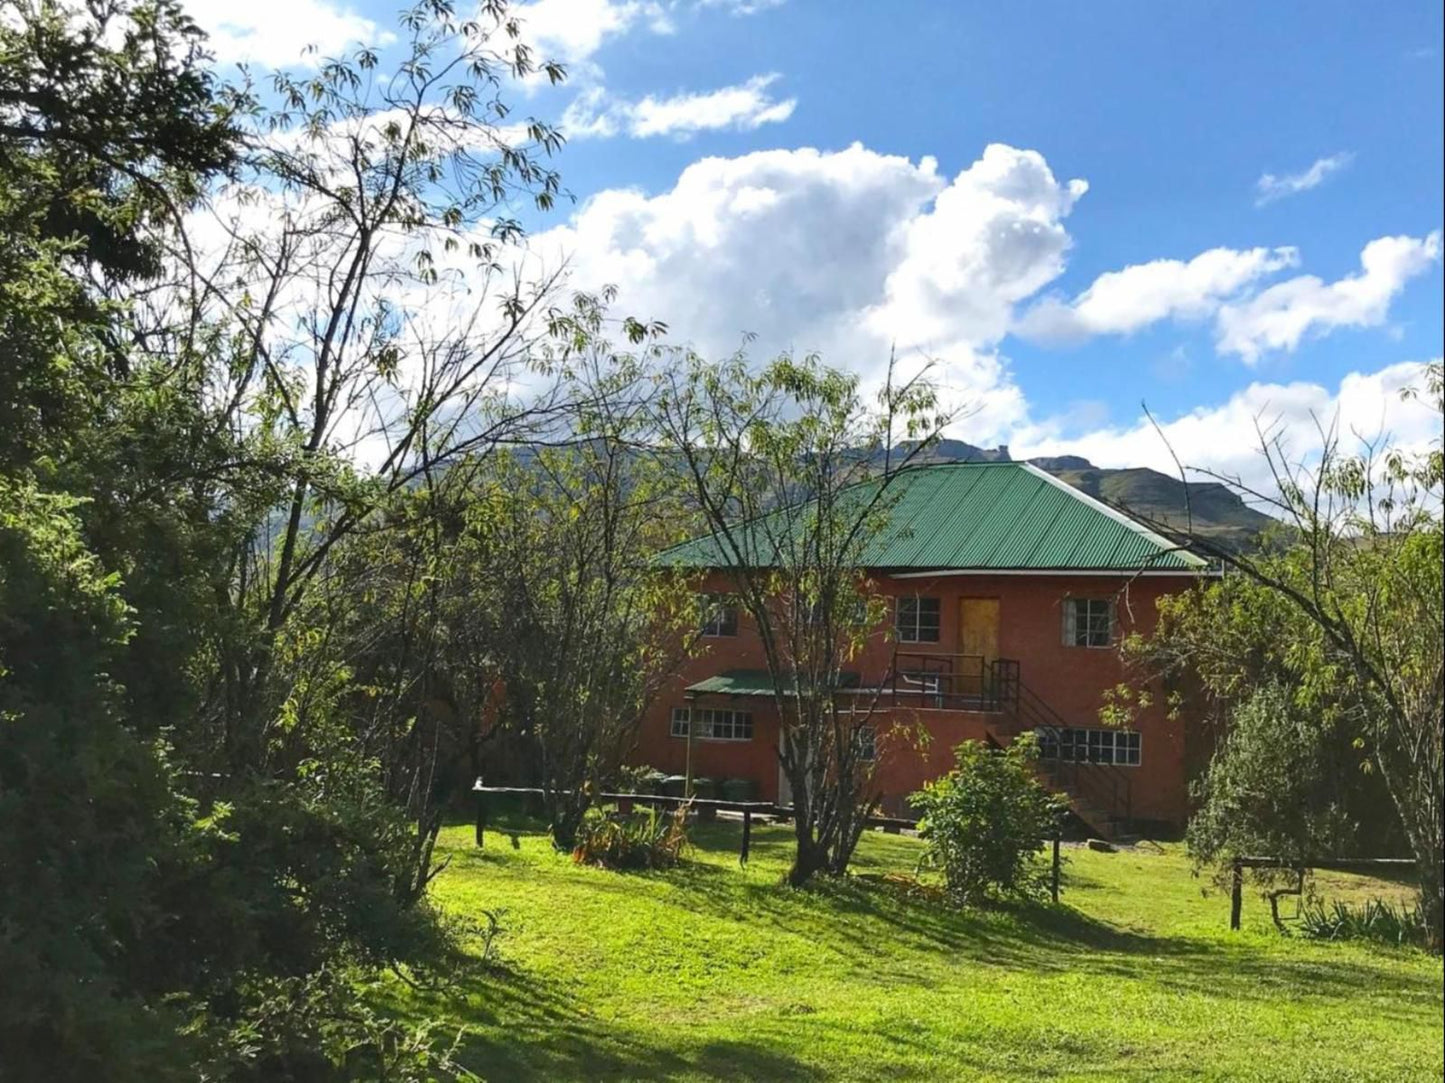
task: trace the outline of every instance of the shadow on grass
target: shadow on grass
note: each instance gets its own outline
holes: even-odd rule
[[[667,1079],[681,1076],[752,1080],[810,1080],[823,1078],[816,1068],[761,1042],[718,1040],[689,1043],[673,1029],[671,1039],[663,1040],[662,1027],[640,1029],[596,1016],[558,983],[545,981],[526,973],[478,968],[458,984],[442,991],[416,994],[411,1007],[435,1019],[457,1019],[460,999],[465,997],[464,1020],[469,1026],[454,1054],[460,1065],[486,1079],[517,1081],[565,1079]]]
[[[938,957],[958,965],[1011,968],[1036,973],[1099,973],[1145,982],[1177,994],[1255,1003],[1352,998],[1365,986],[1379,994],[1374,1010],[1403,1020],[1439,1004],[1438,978],[1391,967],[1388,959],[1298,957],[1262,949],[1258,940],[1154,934],[1123,928],[1063,905],[1017,903],[967,911],[920,898],[878,874],[912,866],[918,851],[911,842],[882,837],[856,863],[858,874],[839,880],[822,880],[807,889],[790,889],[776,880],[739,876],[727,862],[693,860],[667,871],[604,873],[589,881],[588,890],[616,894],[622,907],[644,882],[665,889],[656,902],[750,928],[762,943],[777,935],[800,937],[869,980],[894,986],[917,986],[921,996],[938,980]],[[493,1039],[491,1055],[520,1057],[526,1066],[548,1056],[601,1056],[599,1075],[626,1075],[638,1067],[631,1058],[660,1056],[654,1045],[606,1029],[570,1003],[556,1016],[567,1023],[559,1033],[556,1022],[546,1022],[547,1041],[565,1048],[505,1053],[515,1042]],[[714,857],[737,854],[741,831],[735,823],[700,824],[692,834],[696,852]],[[801,1065],[765,1063],[778,1054],[759,1045],[755,1067],[724,1074],[745,1078],[807,1078]],[[780,831],[754,834],[753,857],[786,865],[792,839]],[[674,1063],[652,1067],[646,1074],[711,1073],[698,1052],[671,1051]],[[492,832],[484,860],[506,860],[505,835]],[[1067,872],[1065,881],[1076,887],[1099,886],[1097,881]],[[512,829],[536,831],[536,821],[518,821]],[[746,1050],[730,1050],[740,1065],[749,1063]]]
[[[1260,949],[1258,940],[1153,934],[1124,928],[1093,917],[1064,904],[1008,903],[986,908],[963,909],[923,897],[871,870],[909,866],[875,854],[854,864],[859,873],[840,880],[822,879],[805,889],[735,877],[726,866],[695,862],[668,872],[633,874],[666,881],[679,890],[677,905],[721,919],[816,940],[860,972],[878,976],[880,955],[890,958],[890,968],[879,980],[925,986],[937,980],[936,970],[926,964],[909,970],[907,955],[942,953],[963,964],[1021,969],[1037,973],[1094,972],[1149,982],[1176,993],[1252,1002],[1287,1001],[1302,998],[1349,999],[1366,986],[1389,998],[1384,1013],[1404,1018],[1439,1000],[1439,982],[1430,976],[1398,971],[1384,955],[1379,960],[1299,958]],[[726,852],[738,843],[719,826],[696,834],[694,844],[701,851]],[[1065,887],[1099,886],[1100,881],[1070,873],[1065,865]],[[786,854],[791,842],[774,840],[754,849],[759,854],[769,845]]]

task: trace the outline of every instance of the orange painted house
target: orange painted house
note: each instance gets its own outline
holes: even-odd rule
[[[1128,517],[1026,463],[952,463],[911,468],[898,476],[887,527],[869,550],[871,588],[887,598],[888,619],[868,633],[864,650],[847,667],[877,707],[871,720],[876,785],[885,812],[906,813],[908,795],[952,765],[952,747],[969,738],[1006,744],[1025,731],[1035,731],[1043,752],[1039,767],[1069,799],[1077,816],[1093,831],[1108,833],[1124,826],[1177,831],[1188,817],[1188,782],[1202,745],[1187,721],[1169,718],[1159,703],[1142,711],[1130,731],[1107,727],[1098,720],[1105,693],[1126,678],[1117,646],[1130,631],[1150,631],[1160,596],[1187,588],[1210,571],[1204,561]],[[778,763],[778,716],[761,644],[745,610],[727,601],[731,575],[707,538],[683,547],[683,563],[705,570],[702,589],[712,594],[698,652],[688,660],[645,717],[633,760],[669,773],[705,778],[752,780],[759,799],[787,803],[789,794]]]

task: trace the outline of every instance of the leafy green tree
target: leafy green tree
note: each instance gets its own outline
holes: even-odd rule
[[[1260,494],[1234,482],[1250,499],[1271,504],[1287,526],[1274,543],[1255,552],[1234,553],[1197,537],[1193,543],[1225,564],[1225,580],[1165,604],[1155,641],[1138,647],[1163,672],[1188,673],[1207,695],[1233,705],[1236,732],[1227,737],[1206,782],[1206,795],[1225,804],[1213,810],[1195,836],[1203,845],[1206,826],[1216,827],[1246,778],[1262,781],[1287,773],[1286,792],[1307,793],[1344,735],[1360,755],[1386,796],[1418,871],[1421,902],[1434,945],[1440,945],[1445,870],[1442,870],[1442,797],[1445,797],[1445,583],[1442,583],[1442,450],[1439,442],[1419,453],[1367,443],[1359,454],[1347,454],[1333,429],[1326,429],[1320,455],[1312,470],[1287,457],[1279,433],[1265,437],[1263,451],[1274,472],[1274,492]],[[1315,791],[1306,823],[1296,812],[1270,824],[1272,800],[1257,802],[1243,837],[1292,844],[1341,844],[1339,816]],[[1424,389],[1431,407],[1445,416],[1439,363],[1426,367]],[[1293,728],[1305,734],[1310,751],[1294,759],[1262,737],[1286,739]],[[1330,770],[1352,790],[1351,766],[1334,756]],[[1205,853],[1213,852],[1221,832],[1210,828]]]
[[[1148,671],[1165,673],[1173,687],[1167,699],[1171,712],[1185,711],[1213,745],[1210,765],[1194,787],[1197,807],[1188,827],[1189,848],[1197,861],[1227,870],[1228,858],[1237,854],[1264,854],[1302,861],[1312,856],[1374,856],[1397,852],[1404,846],[1395,809],[1362,741],[1348,684],[1330,669],[1300,669],[1297,646],[1312,639],[1308,620],[1278,594],[1246,576],[1230,575],[1198,591],[1162,598],[1156,636],[1126,643],[1125,655]]]
[[[888,519],[896,474],[928,447],[946,421],[926,379],[894,382],[891,370],[874,406],[853,375],[826,368],[818,359],[783,356],[755,371],[741,355],[719,365],[688,357],[668,367],[655,411],[663,445],[676,456],[711,537],[712,555],[758,630],[781,725],[779,761],[792,789],[797,850],[788,880],[799,885],[820,871],[842,875],[877,799],[864,730],[872,729],[876,699],[843,692],[846,668],[883,617],[883,603],[866,585],[865,555]]]
[[[297,132],[249,92],[221,89],[207,69],[201,37],[173,3],[128,0],[80,6],[39,1],[8,6],[0,25],[0,481],[0,1031],[6,1078],[398,1078],[440,1070],[421,1035],[370,1010],[363,989],[382,967],[446,959],[445,930],[423,900],[416,824],[356,727],[355,700],[368,694],[334,644],[343,614],[325,604],[339,542],[385,524],[385,513],[429,470],[516,431],[537,404],[512,412],[494,391],[525,359],[513,331],[534,316],[545,334],[547,288],[448,339],[400,334],[434,298],[400,289],[440,278],[406,272],[431,235],[441,249],[525,190],[548,203],[556,180],[500,137],[499,74],[532,67],[502,3],[485,3],[476,22],[455,20],[448,3],[425,3],[403,17],[411,48],[391,89],[407,87],[412,120],[396,129],[361,85],[379,61],[372,53],[330,62],[307,84],[280,75],[275,92],[304,116]],[[284,228],[268,237],[236,229],[217,248],[197,225],[198,204],[238,190]],[[359,452],[362,431],[385,447],[379,465]],[[330,165],[362,166],[366,178],[349,188]],[[484,399],[501,427],[472,433]],[[463,148],[451,156],[429,141],[443,130]],[[382,425],[351,407],[385,402]]]
[[[1034,767],[1039,752],[1033,734],[1025,734],[1003,749],[991,749],[980,741],[963,741],[955,751],[955,767],[914,794],[911,801],[920,811],[919,834],[927,846],[927,862],[942,870],[948,894],[964,904],[973,904],[1002,895],[1037,899],[1047,893],[1049,871],[1040,851],[1057,830],[1064,802],[1041,786]]]
[[[166,1004],[156,994],[176,990],[191,937],[204,932],[204,914],[172,908],[172,891],[200,868],[201,827],[188,804],[174,793],[166,764],[154,748],[126,727],[121,690],[109,675],[134,628],[116,583],[86,547],[71,499],[41,492],[33,484],[0,477],[0,974],[0,1040],[7,1078],[73,1078],[88,1073],[119,1079],[179,1079],[203,1045],[182,1035],[187,1004]]]

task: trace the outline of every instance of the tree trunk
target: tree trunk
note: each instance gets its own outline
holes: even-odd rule
[[[803,886],[817,873],[828,867],[828,851],[814,839],[812,823],[805,823],[804,817],[798,815],[795,819],[796,852],[793,863],[787,876],[787,881],[790,886],[797,887]]]
[[[576,791],[570,794],[563,794],[553,791],[553,806],[549,813],[553,848],[562,852],[570,852],[576,847],[576,836],[588,807],[588,801],[584,798],[580,799]]]
[[[1445,942],[1445,931],[1441,929],[1445,922],[1445,858],[1442,854],[1442,845],[1440,834],[1437,830],[1424,847],[1416,848],[1417,874],[1429,950],[1440,953]]]

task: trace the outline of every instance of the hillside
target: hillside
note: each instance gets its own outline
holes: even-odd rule
[[[1273,520],[1243,502],[1238,495],[1216,482],[1189,482],[1187,487],[1177,478],[1146,467],[1126,468],[1099,468],[1081,456],[1064,455],[1026,460],[1091,496],[1148,520],[1184,530],[1191,514],[1195,533],[1234,548],[1251,545]],[[942,440],[927,456],[927,461],[1014,461],[1006,445],[987,450],[960,440]]]

